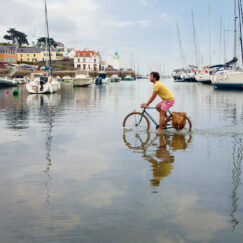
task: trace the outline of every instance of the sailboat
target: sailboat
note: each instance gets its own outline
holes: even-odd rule
[[[234,57],[230,64],[234,63],[234,68],[230,69],[225,69],[221,71],[215,73],[213,77],[212,78],[212,83],[215,89],[239,89],[243,90],[243,71],[239,70],[238,71],[236,67],[237,57],[236,59],[237,51],[237,19],[239,19],[239,23],[240,31],[240,40],[242,56],[242,61],[243,59],[243,53],[242,38],[242,34],[243,16],[241,0],[238,0],[238,2],[239,18],[236,15],[236,11],[237,9],[236,4],[236,0],[234,2]]]
[[[48,73],[48,75],[38,74],[40,75],[37,74],[35,78],[30,81],[30,82],[26,84],[27,91],[32,94],[43,94],[54,93],[58,91],[61,87],[60,83],[55,79],[54,80],[52,69],[51,53],[50,49],[49,32],[47,15],[47,11],[46,0],[45,1],[45,13],[46,33],[46,47],[48,47],[49,57],[49,66],[47,71]]]

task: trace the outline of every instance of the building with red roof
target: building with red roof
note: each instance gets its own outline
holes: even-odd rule
[[[95,71],[104,70],[104,68],[102,64],[102,59],[100,53],[93,50],[88,50],[86,49],[82,51],[76,51],[74,59],[74,68],[77,68],[83,70],[91,71]]]

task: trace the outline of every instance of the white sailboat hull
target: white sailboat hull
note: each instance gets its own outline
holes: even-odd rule
[[[220,72],[219,72],[215,74],[212,78],[212,83],[215,88],[238,89],[243,89],[243,72],[239,71],[226,71],[228,70]]]
[[[45,83],[42,87],[40,84],[41,83],[37,83],[33,81],[27,84],[26,83],[26,88],[29,93],[32,94],[49,94],[56,93],[60,88],[60,83],[56,81],[50,82]]]

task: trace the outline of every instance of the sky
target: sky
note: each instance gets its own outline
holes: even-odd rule
[[[225,58],[229,61],[233,56],[233,20],[234,0],[47,0],[49,28],[50,36],[62,43],[67,47],[73,47],[81,50],[85,48],[100,51],[102,56],[109,64],[113,65],[113,54],[118,50],[121,66],[128,68],[134,67],[138,72],[146,74],[151,71],[156,71],[169,73],[174,69],[182,66],[176,23],[178,23],[183,48],[187,65],[196,63],[191,11],[193,10],[196,32],[197,45],[200,54],[199,65],[209,65],[209,5],[211,10],[211,64],[223,63]],[[45,34],[44,5],[44,0],[0,0],[1,11],[0,32],[0,41],[4,41],[3,37],[9,28],[14,28],[27,34],[30,43]],[[221,18],[223,27],[220,28]]]

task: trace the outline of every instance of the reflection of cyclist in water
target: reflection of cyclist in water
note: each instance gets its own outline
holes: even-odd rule
[[[160,144],[156,151],[154,159],[152,156],[147,157],[147,160],[152,164],[153,178],[152,180],[151,178],[151,184],[154,188],[155,187],[160,185],[160,180],[170,175],[173,168],[172,164],[174,161],[174,156],[170,154],[169,150],[168,152],[166,141],[161,133],[159,136],[159,142]]]
[[[126,146],[134,151],[138,152],[142,152],[143,156],[142,157],[150,163],[152,168],[153,175],[153,179],[151,179],[151,187],[157,187],[160,185],[160,181],[164,178],[169,176],[173,168],[174,156],[170,150],[172,147],[172,151],[181,150],[185,150],[188,144],[191,140],[191,135],[187,141],[186,139],[186,135],[177,133],[172,135],[161,134],[157,135],[152,139],[150,139],[150,134],[148,131],[147,136],[144,136],[144,133],[140,134],[136,134],[129,132],[124,132],[123,137]],[[154,142],[159,138],[159,146]],[[151,147],[155,147],[157,149],[155,151],[151,150]],[[148,147],[149,149],[150,152],[148,152]]]

